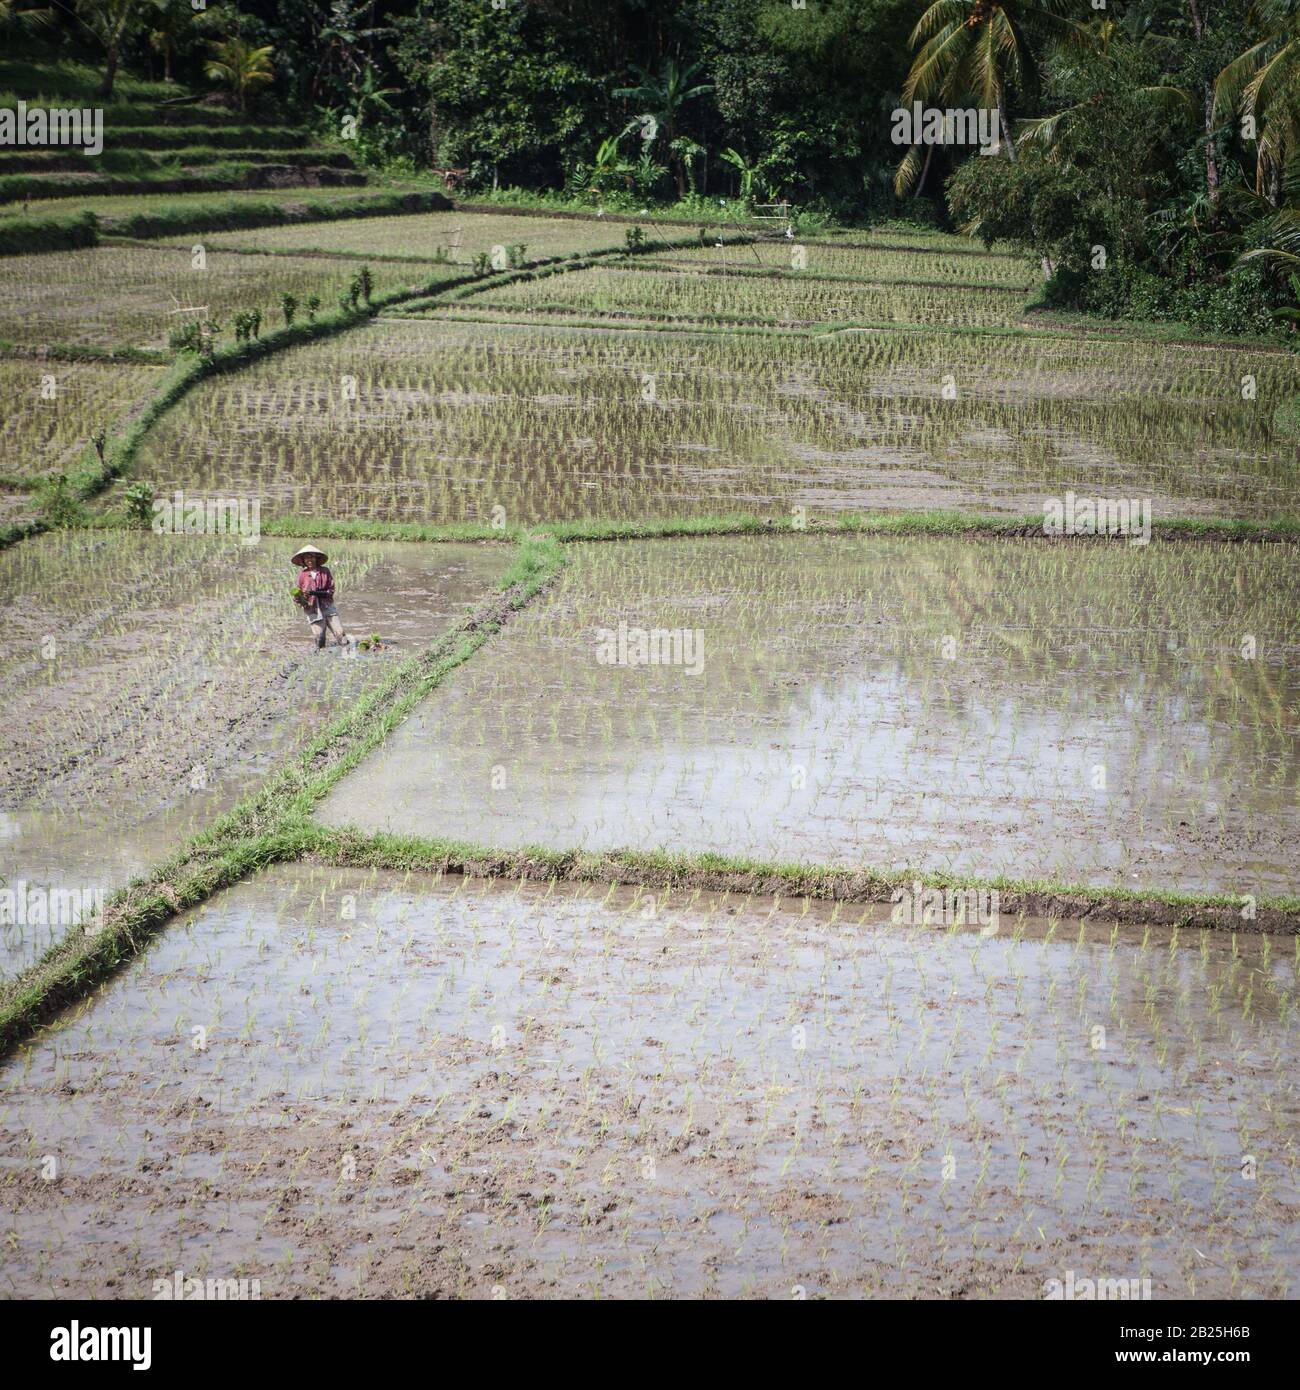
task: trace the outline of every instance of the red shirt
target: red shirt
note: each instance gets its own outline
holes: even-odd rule
[[[334,596],[334,581],[330,570],[324,566],[316,568],[305,567],[300,570],[297,581],[299,589],[307,600],[307,606],[316,608],[319,598],[332,603]]]

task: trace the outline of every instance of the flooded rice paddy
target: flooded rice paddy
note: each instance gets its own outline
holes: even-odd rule
[[[1147,499],[1154,517],[1267,516],[1300,512],[1300,450],[1272,435],[1273,411],[1300,387],[1292,357],[1068,338],[1004,338],[874,331],[817,336],[606,332],[548,324],[470,323],[392,320],[288,352],[199,386],[148,438],[135,472],[159,489],[258,496],[267,511],[387,520],[489,521],[498,507],[512,524],[577,519],[678,517],[739,510],[786,518],[799,506],[814,518],[867,510],[951,509],[1043,518],[1044,500],[1067,494]],[[1239,379],[1253,373],[1259,395],[1244,402]],[[575,276],[536,281],[538,293]],[[485,295],[463,303],[481,314]]]
[[[0,1297],[149,1297],[158,1278],[255,1279],[262,1297],[1043,1297],[1056,1280],[1119,1279],[1145,1297],[1291,1297],[1300,1238],[1295,936],[1015,918],[984,893],[975,925],[921,926],[883,906],[370,872],[303,860],[250,877],[174,920],[124,968],[11,1053],[0,1074]],[[1261,897],[1300,893],[1300,559],[1294,546],[840,534],[576,544],[558,578],[463,663],[318,808],[324,824],[506,848],[667,850],[773,862]],[[1299,451],[1272,423],[1300,387],[1294,356],[1264,345],[1151,343],[1050,325],[1025,310],[1037,269],[958,237],[904,228],[748,245],[664,245],[692,229],[650,228],[647,254],[506,282],[495,276],[205,381],[161,416],[123,479],[312,518],[509,524],[697,517],[735,510],[822,523],[862,511],[954,510],[1032,519],[1065,494],[1142,499],[1155,519],[1297,516]],[[349,632],[381,643],[353,659],[315,650],[289,594],[295,545],[98,529],[39,536],[0,552],[0,888],[112,890],[159,865],[499,584],[514,547],[325,541]],[[262,308],[264,331],[280,324],[282,294],[332,309],[366,256],[379,292],[457,276],[498,245],[519,264],[621,246],[627,224],[461,211],[213,234],[192,245],[124,245],[0,261],[0,336],[25,346],[163,347],[180,317]],[[29,477],[75,464],[95,430],[138,411],[155,368],[4,361],[0,525],[35,515]],[[0,989],[80,925],[0,925]]]
[[[346,659],[335,645],[317,653],[306,620],[289,598],[296,573],[287,560],[297,543],[266,538],[254,546],[231,540],[130,532],[63,533],[39,537],[0,553],[0,594],[8,614],[0,655],[0,696],[7,714],[0,728],[0,875],[11,883],[95,886],[107,893],[164,858],[217,814],[254,789],[268,769],[313,737],[405,656],[426,646],[488,591],[509,561],[504,547],[349,544],[334,560],[341,616],[355,637],[380,636],[384,647]],[[0,977],[35,959],[60,934],[55,927],[0,925]]]
[[[1300,706],[1300,567],[1291,548],[1099,545],[926,538],[762,537],[588,545],[577,550],[555,589],[456,674],[323,804],[329,823],[464,839],[486,845],[715,851],[762,860],[941,871],[965,875],[1245,894],[1295,893],[1300,884],[1296,709]],[[637,664],[636,631],[670,633],[663,664]],[[1241,656],[1246,634],[1256,641],[1252,659]]]
[[[261,1297],[793,1296],[1040,1297],[1051,1278],[1148,1279],[1151,1296],[1284,1296],[1293,1286],[1297,1226],[1296,964],[1288,942],[1003,921],[998,935],[893,925],[877,911],[709,895],[657,901],[631,890],[565,890],[285,867],[244,883],[174,925],[136,965],[0,1077],[0,1190],[4,1190],[5,1292],[11,1296],[144,1297],[173,1272],[259,1279]]]

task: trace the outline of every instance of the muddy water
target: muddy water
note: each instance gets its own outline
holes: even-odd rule
[[[591,546],[577,551],[551,599],[530,609],[454,676],[322,805],[328,823],[447,836],[491,845],[708,851],[764,859],[1253,894],[1295,892],[1300,885],[1300,757],[1294,711],[1300,706],[1300,560],[1288,549],[1044,545],[1040,543],[801,537]],[[621,626],[698,633],[700,667],[601,664],[598,634]],[[1242,658],[1242,634],[1254,636],[1256,656]]]
[[[45,536],[0,556],[0,591],[7,617],[0,649],[0,691],[7,717],[0,729],[0,877],[38,889],[108,893],[167,855],[255,786],[266,773],[402,659],[428,643],[488,591],[509,560],[507,547],[343,544],[332,557],[342,619],[355,636],[379,635],[384,646],[347,660],[336,646],[317,653],[305,620],[290,600],[293,541],[265,541],[254,547],[199,538],[111,532],[97,537]],[[0,925],[0,976],[31,963],[69,923]],[[84,589],[85,560],[95,564],[96,595]]]
[[[0,922],[0,981],[26,968],[83,921],[92,923],[104,898],[117,888],[168,858],[177,848],[240,799],[237,787],[224,787],[210,792],[196,793],[179,805],[150,813],[143,809],[111,819],[92,805],[85,810],[0,812],[0,876],[10,891],[27,895],[30,907],[20,913],[16,905]],[[40,910],[30,903],[53,903],[52,894],[61,891],[77,892],[77,912]]]
[[[262,1296],[622,1296],[1038,1296],[1051,1278],[1149,1278],[1152,1296],[1287,1294],[1298,1257],[1296,960],[1275,941],[1068,928],[1002,919],[996,935],[891,925],[880,910],[841,915],[823,906],[710,896],[654,901],[629,890],[563,890],[283,867],[240,886],[174,926],[94,1002],[0,1074],[0,1166],[8,1290],[15,1295],[143,1296],[170,1274],[258,1277]]]

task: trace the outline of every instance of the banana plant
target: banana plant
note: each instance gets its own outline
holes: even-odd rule
[[[739,177],[739,198],[748,205],[753,202],[756,185],[765,188],[766,184],[763,180],[763,165],[761,161],[749,162],[735,148],[727,148],[721,152],[720,158],[737,170]]]
[[[590,168],[588,185],[594,192],[601,192],[611,183],[628,176],[632,168],[623,156],[620,147],[622,132],[602,141],[598,147]]]

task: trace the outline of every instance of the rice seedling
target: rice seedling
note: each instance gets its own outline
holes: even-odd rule
[[[902,247],[887,243],[845,246],[796,239],[760,242],[740,248],[708,244],[693,248],[653,251],[637,263],[640,267],[661,265],[680,272],[741,275],[775,272],[797,278],[840,277],[878,284],[932,284],[949,282],[957,286],[997,284],[1026,293],[1041,280],[1041,274],[1024,260],[1004,255],[982,254],[977,244],[960,253]]]
[[[603,265],[562,276],[486,289],[474,296],[474,303],[506,309],[656,316],[678,321],[718,319],[729,322],[802,326],[862,322],[959,327],[1008,326],[1021,322],[1024,291],[1019,287],[979,288],[896,283],[870,284],[847,278],[754,275],[746,273],[674,274],[621,265]]]
[[[209,240],[214,247],[309,254],[315,252],[382,257],[393,256],[469,266],[477,254],[484,253],[491,259],[494,249],[524,246],[522,263],[619,246],[622,235],[620,226],[595,220],[549,218],[459,210],[444,212],[360,219],[215,234]],[[683,229],[673,228],[670,234],[680,236]]]
[[[1024,261],[1023,255],[1000,244],[988,249],[978,240],[959,233],[948,233],[907,223],[882,222],[872,227],[868,234],[856,229],[830,228],[807,239],[809,244],[826,245],[837,248],[854,247],[901,249],[912,249],[938,254],[969,255],[984,258],[994,257]]]
[[[327,258],[256,256],[206,250],[206,243],[197,238],[193,245],[160,247],[144,245],[0,258],[0,337],[25,345],[82,344],[144,348],[166,347],[172,332],[200,314],[221,323],[229,335],[232,314],[261,307],[268,322],[286,292],[304,301],[314,294],[332,307],[339,294],[346,294],[355,270],[346,262]],[[429,273],[397,264],[377,263],[373,270],[377,294],[427,281]]]
[[[1294,358],[1236,350],[1043,338],[881,332],[839,335],[605,332],[538,325],[381,321],[346,335],[286,352],[203,386],[168,414],[146,442],[139,469],[166,486],[246,491],[262,497],[265,511],[385,520],[488,523],[499,506],[510,524],[588,518],[649,519],[742,509],[764,515],[943,508],[1042,518],[1043,498],[1076,494],[1149,498],[1156,517],[1270,517],[1297,513],[1297,448],[1272,435],[1272,409],[1297,386]],[[1252,376],[1257,395],[1244,401],[1239,381]],[[568,284],[569,274],[536,284]]]
[[[822,864],[1247,895],[1294,894],[1300,886],[1295,707],[1300,686],[1300,562],[1293,551],[1234,546],[1120,547],[919,538],[757,537],[576,546],[554,592],[445,685],[323,804],[326,823],[509,847],[726,853],[762,862]]]
[[[9,716],[0,732],[0,807],[7,831],[0,839],[0,875],[12,881],[94,882],[107,892],[160,858],[259,782],[270,766],[314,737],[321,723],[381,681],[411,648],[425,645],[503,572],[510,559],[503,549],[449,545],[432,548],[357,542],[333,556],[344,616],[358,634],[379,630],[383,638],[354,660],[314,652],[301,612],[284,598],[291,541],[244,545],[234,539],[113,532],[48,534],[0,553],[0,592],[6,601],[7,633],[0,655],[0,687]],[[54,937],[6,932],[0,974],[30,962]]]
[[[5,1189],[6,1293],[144,1296],[176,1270],[258,1279],[260,1297],[638,1295],[758,1297],[969,1294],[1041,1296],[1070,1269],[1150,1280],[1151,1296],[1287,1296],[1294,1276],[1277,1233],[1295,1191],[1296,970],[1255,942],[1159,931],[1116,947],[1104,923],[1062,937],[1032,918],[1000,937],[892,926],[880,913],[713,894],[662,895],[282,865],[185,918],[89,1008],[0,1077],[0,1184]],[[94,1221],[97,1241],[72,1240],[72,1220]]]
[[[0,444],[7,477],[28,480],[47,473],[72,472],[95,435],[121,417],[155,389],[160,374],[157,368],[94,362],[73,363],[24,359],[0,359]]]

